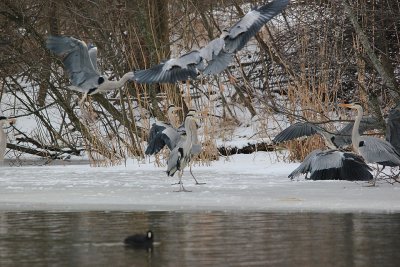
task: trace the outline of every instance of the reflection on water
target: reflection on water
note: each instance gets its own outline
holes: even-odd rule
[[[323,213],[242,213],[206,212],[181,213],[167,212],[1,212],[0,217],[0,266],[190,266],[396,266],[400,261],[400,214],[355,214]],[[150,252],[145,249],[126,249],[122,242],[125,237],[134,233],[145,233],[148,228],[154,230],[156,244]]]

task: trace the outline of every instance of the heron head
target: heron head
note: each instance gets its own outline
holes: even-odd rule
[[[354,109],[356,109],[362,106],[359,103],[355,102],[352,103],[342,103],[338,105],[340,107]]]
[[[175,112],[183,109],[181,107],[177,107],[173,104],[172,104],[168,106],[167,111],[170,112]]]

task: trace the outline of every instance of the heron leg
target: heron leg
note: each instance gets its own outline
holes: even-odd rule
[[[205,182],[199,183],[195,177],[192,172],[192,170],[191,166],[192,168],[191,164],[189,170],[191,175],[195,181],[196,186],[197,185],[201,185],[206,184]]]
[[[184,171],[180,171],[179,174],[179,182],[180,186],[179,190],[173,191],[176,192],[192,192],[189,190],[185,189],[185,186],[184,188],[182,180],[183,172]]]
[[[379,168],[379,164],[377,164],[377,169],[376,173],[373,178],[371,182],[370,180],[370,185],[368,185],[372,187],[376,186],[376,182],[379,175],[380,174],[382,173],[386,166],[382,166],[384,167],[381,169]]]
[[[84,94],[82,98],[79,102],[79,104],[81,107],[87,98],[88,94],[87,92],[85,93]]]

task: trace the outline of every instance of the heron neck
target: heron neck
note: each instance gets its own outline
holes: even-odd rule
[[[176,124],[175,117],[172,110],[168,109],[167,114],[169,122],[172,126],[172,127],[177,128],[178,126]]]
[[[98,87],[96,92],[103,92],[116,89],[122,87],[130,78],[130,77],[129,73],[126,73],[122,78],[116,81],[110,81],[106,79],[105,80],[102,84]]]
[[[361,106],[358,106],[356,107],[357,111],[357,115],[353,126],[352,133],[352,142],[353,148],[357,154],[358,152],[359,154],[359,150],[358,148],[360,140],[360,136],[359,129],[360,124],[363,114],[363,110]]]
[[[3,123],[0,123],[0,162],[4,160],[4,156],[6,148],[6,135],[2,127],[3,125]]]

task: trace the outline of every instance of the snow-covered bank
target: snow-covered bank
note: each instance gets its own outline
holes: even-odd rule
[[[286,177],[299,163],[292,164],[276,162],[274,153],[259,152],[249,155],[236,155],[212,164],[212,166],[194,166],[193,171],[199,181],[206,182],[206,185],[195,185],[187,169],[184,175],[184,183],[187,189],[192,190],[189,194],[172,192],[179,187],[170,183],[177,182],[177,178],[167,178],[164,167],[155,167],[153,163],[139,164],[135,161],[123,166],[94,168],[87,165],[78,165],[30,167],[1,167],[0,172],[0,210],[144,210],[155,211],[194,210],[215,210],[300,211],[371,212],[400,212],[400,185],[381,183],[376,187],[367,187],[368,183],[340,181],[306,181],[302,179],[292,182]]]

